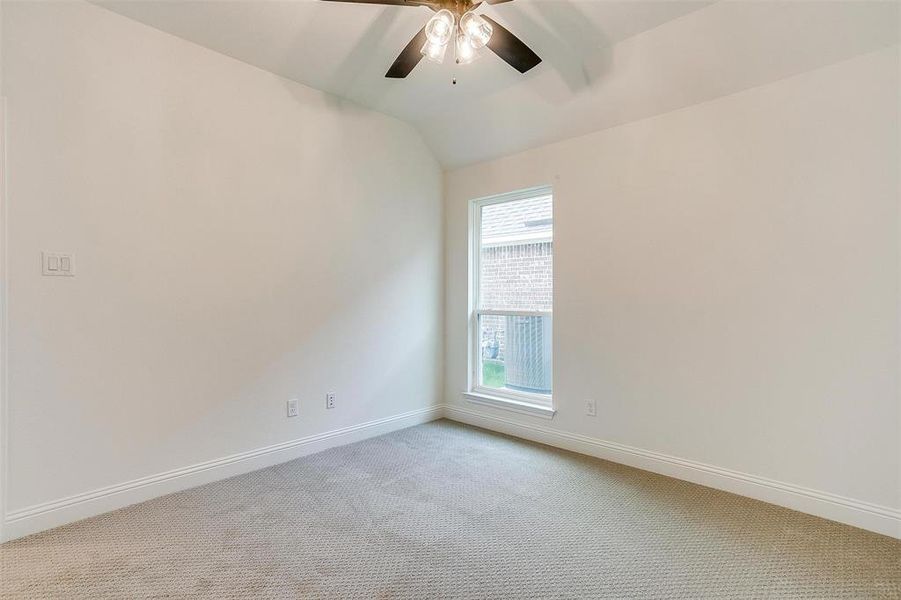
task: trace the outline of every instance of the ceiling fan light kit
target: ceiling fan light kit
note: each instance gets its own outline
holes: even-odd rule
[[[451,11],[444,8],[436,13],[425,26],[425,35],[428,39],[420,52],[432,62],[442,63],[452,35],[454,39],[454,60],[459,65],[464,65],[476,59],[479,49],[484,48],[490,39],[494,28],[483,18],[471,11],[464,14],[458,23]]]
[[[442,9],[431,18],[425,28],[426,36],[428,40],[421,50],[422,54],[432,62],[442,63],[446,52],[446,48],[453,35],[455,46],[455,63],[460,64],[466,64],[473,61],[477,56],[477,51],[486,45],[490,39],[493,31],[492,26],[472,11],[466,12],[458,21],[450,10]]]
[[[389,78],[405,78],[424,56],[431,62],[443,63],[450,41],[454,42],[454,58],[456,65],[468,64],[477,58],[479,51],[486,46],[495,54],[521,73],[525,73],[541,62],[540,57],[514,35],[492,19],[477,14],[473,11],[482,4],[499,4],[512,0],[325,0],[330,1],[363,4],[378,4],[396,6],[424,6],[435,12],[428,22],[407,45],[391,66],[385,76]]]

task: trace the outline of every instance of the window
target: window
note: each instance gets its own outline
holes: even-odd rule
[[[495,403],[500,400],[529,412],[537,408],[537,414],[551,414],[552,370],[553,212],[553,200],[550,187],[476,200],[472,207],[472,300],[470,324],[471,354],[471,400]]]

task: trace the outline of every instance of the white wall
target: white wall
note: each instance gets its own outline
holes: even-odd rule
[[[439,401],[441,385],[443,255],[440,169],[414,129],[394,119],[349,104],[84,3],[4,2],[3,80],[8,98],[8,181],[9,347],[7,514],[203,461],[431,406]],[[74,252],[78,275],[72,279],[41,277],[40,251]],[[301,417],[287,420],[284,402],[293,396],[301,400]],[[338,392],[338,408],[325,411],[325,392]]]
[[[899,60],[896,46],[781,81],[655,117],[446,174],[446,400],[452,407],[505,420],[514,432],[558,431],[627,446],[810,490],[897,516],[901,507],[901,416],[899,390]],[[461,397],[467,375],[467,207],[469,199],[550,183],[555,191],[554,399],[559,412],[551,422],[465,403]],[[588,397],[598,400],[598,417],[585,417],[583,405]]]

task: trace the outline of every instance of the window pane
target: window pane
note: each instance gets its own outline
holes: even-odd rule
[[[479,315],[480,349],[479,385],[487,388],[502,389],[539,394],[551,394],[552,370],[551,343],[552,339],[551,316]]]
[[[553,229],[551,195],[488,205],[481,207],[480,257],[479,266],[479,308],[506,310],[533,310],[550,311],[552,307],[552,293]]]

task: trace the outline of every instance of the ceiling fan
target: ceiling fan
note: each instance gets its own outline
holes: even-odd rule
[[[513,34],[488,16],[475,14],[475,9],[484,3],[491,5],[507,2],[512,0],[327,0],[325,1],[398,6],[425,6],[436,13],[406,46],[388,70],[385,76],[389,78],[405,78],[425,56],[428,60],[439,63],[443,62],[449,46],[453,42],[454,61],[458,64],[471,63],[483,47],[487,47],[503,60],[521,73],[525,73],[541,62],[541,58]]]

